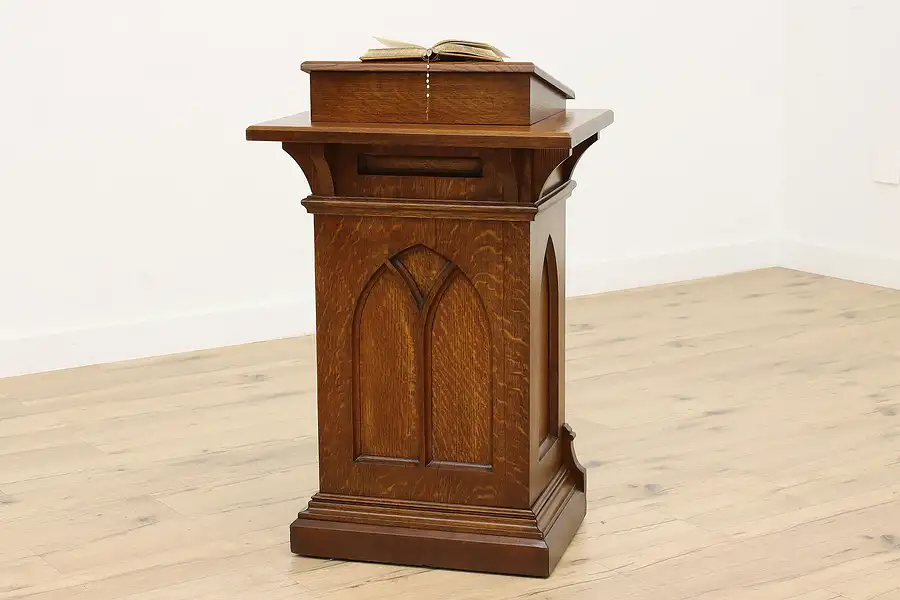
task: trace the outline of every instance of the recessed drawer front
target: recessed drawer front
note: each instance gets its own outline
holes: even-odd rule
[[[502,201],[504,196],[503,176],[513,169],[508,150],[492,150],[456,148],[414,147],[390,147],[359,145],[331,146],[327,152],[328,161],[335,173],[335,196],[389,198],[459,200],[483,200]]]
[[[357,170],[358,175],[403,176],[411,176],[479,178],[483,177],[483,160],[479,157],[429,156],[405,156],[358,153]]]

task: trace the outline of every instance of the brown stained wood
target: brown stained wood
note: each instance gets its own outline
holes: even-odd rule
[[[354,397],[355,457],[404,459],[418,462],[421,436],[420,407],[417,400],[418,378],[414,340],[416,333],[417,309],[415,298],[401,278],[385,266],[377,271],[362,293],[357,307],[352,338],[354,342]]]
[[[435,61],[428,64],[428,70],[440,73],[483,73],[491,74],[520,73],[533,74],[557,90],[568,99],[574,99],[574,91],[533,63],[509,61],[500,63],[486,62],[461,62]],[[425,61],[391,61],[387,62],[367,61],[306,61],[301,64],[301,69],[309,74],[319,71],[392,72],[415,72],[424,74],[426,67]]]
[[[531,190],[530,202],[536,202],[548,191],[553,189],[569,180],[563,180],[559,169],[560,165],[570,157],[571,151],[567,149],[540,149],[533,152],[532,171],[532,180],[534,184]]]
[[[567,199],[571,196],[572,192],[576,185],[575,180],[569,180],[569,181],[559,186],[548,194],[540,198],[535,204],[539,212],[549,210],[551,206]]]
[[[513,149],[499,149],[488,152],[490,158],[487,163],[487,170],[486,175],[493,180],[497,181],[501,190],[502,196],[502,201],[512,204],[520,202],[520,186],[517,175],[517,171],[515,162],[518,158],[517,151]]]
[[[437,505],[433,503],[324,494],[318,493],[311,498],[308,510],[322,520],[342,520],[365,525],[394,525],[406,520],[408,525],[418,523],[442,531],[464,533],[479,533],[500,536],[530,539],[541,539],[543,535],[536,514],[530,509],[514,509],[461,505]],[[550,516],[542,512],[540,521],[543,526]]]
[[[408,275],[412,283],[418,290],[423,303],[425,298],[430,296],[435,287],[442,272],[449,264],[445,258],[423,246],[419,245],[406,250],[392,261],[398,269],[400,269]]]
[[[251,126],[246,130],[246,139],[253,141],[269,141],[315,143],[374,144],[485,148],[572,148],[611,124],[614,116],[611,110],[567,109],[528,126],[514,126],[492,125],[471,126],[428,124],[403,124],[311,123],[308,111]]]
[[[358,156],[358,174],[362,175],[452,177],[483,177],[483,164],[481,159],[477,157],[451,157],[376,155],[361,153]]]
[[[559,261],[556,254],[552,233],[548,239],[542,271],[542,280],[546,278],[547,310],[546,315],[547,333],[546,337],[548,349],[547,357],[548,369],[547,394],[547,437],[541,440],[540,459],[559,436],[560,423],[566,416],[560,407],[560,397],[565,384],[564,370],[565,364],[563,357],[565,337],[565,318],[563,312],[565,293],[564,285],[560,284]]]
[[[517,197],[515,201],[523,205],[528,205],[532,204],[533,175],[533,160],[535,151],[528,149],[511,149],[510,154],[513,167],[513,171],[517,182]]]
[[[565,110],[566,108],[566,97],[559,94],[557,90],[545,82],[538,78],[531,78],[530,83],[530,114],[529,123],[532,124]]]
[[[567,160],[562,163],[562,171],[558,179],[563,182],[570,180],[573,174],[575,168],[586,150],[598,140],[598,134],[594,134],[581,142],[574,147],[571,154]]]
[[[531,221],[539,210],[531,205],[513,205],[503,202],[456,202],[436,201],[432,199],[398,199],[390,200],[379,198],[320,197],[310,196],[301,202],[311,214],[370,216],[387,216],[411,218],[474,219],[489,221]]]
[[[471,283],[462,273],[457,273],[449,278],[429,316],[425,330],[426,344],[425,372],[429,378],[425,389],[426,431],[430,438],[428,453],[431,462],[464,467],[469,466],[492,468],[492,443],[493,418],[491,343],[487,315],[480,297]]]
[[[539,317],[536,321],[538,332],[538,361],[534,366],[536,391],[544,394],[544,401],[539,400],[536,405],[536,411],[533,417],[538,427],[539,452],[538,459],[542,459],[560,436],[559,429],[559,406],[560,332],[559,298],[560,290],[557,269],[557,260],[552,236],[548,236],[541,273]]]
[[[379,497],[389,492],[391,498],[464,504],[511,506],[505,476],[505,448],[496,441],[507,434],[492,405],[502,393],[501,375],[491,366],[500,360],[498,341],[504,339],[503,321],[488,318],[504,303],[494,286],[503,279],[502,265],[495,259],[500,250],[494,247],[509,224],[478,221],[316,216],[318,294],[326,290],[332,300],[319,306],[320,373],[327,373],[326,385],[320,385],[320,420],[329,422],[329,435],[322,435],[322,492]],[[405,290],[412,306],[420,293],[415,315],[405,314],[403,331],[417,331],[410,341],[403,336],[406,354],[424,357],[430,350],[430,360],[417,360],[416,397],[421,410],[427,410],[425,381],[436,391],[433,413],[425,411],[423,418],[436,424],[422,429],[434,435],[434,461],[466,462],[489,467],[491,471],[447,468],[421,462],[418,467],[401,467],[369,461],[357,462],[344,448],[352,444],[353,421],[350,409],[348,369],[354,364],[349,344],[364,345],[343,331],[345,315],[354,313],[372,275],[383,270],[386,263],[409,275]],[[391,353],[373,354],[374,370],[390,372],[397,358]],[[467,439],[465,447],[449,437],[448,432],[478,433],[479,439]],[[470,331],[468,355],[458,353],[460,331]],[[371,399],[389,412],[395,400],[384,395]],[[476,424],[452,421],[478,416]],[[336,271],[344,274],[339,278],[327,276]],[[453,394],[462,389],[473,396]],[[480,415],[468,415],[465,410],[476,410]],[[475,365],[473,350],[477,351],[479,361]],[[430,286],[415,282],[431,280]]]
[[[353,197],[422,198],[457,200],[501,201],[506,187],[516,185],[503,177],[509,169],[508,152],[471,148],[449,148],[424,146],[330,145],[326,152],[327,161],[336,175],[335,195]]]
[[[352,67],[305,65],[312,74],[312,106],[317,119],[340,119],[348,123],[311,123],[305,114],[248,128],[248,139],[280,140],[303,169],[314,192],[302,203],[314,217],[315,253],[319,491],[290,528],[291,550],[303,555],[548,577],[585,517],[584,473],[574,457],[571,430],[565,424],[563,337],[564,333],[565,203],[574,185],[570,174],[577,158],[613,118],[609,111],[564,111],[565,95],[531,70],[443,66],[431,74],[433,96],[426,109],[413,86],[424,72],[408,65]],[[487,123],[479,126],[353,124],[354,120],[410,121],[423,109],[435,120]],[[536,125],[506,126],[502,123],[540,119]]]
[[[550,346],[551,296],[554,292],[550,287],[550,281],[545,257],[540,280],[539,296],[537,308],[537,317],[534,322],[535,334],[535,347],[532,383],[535,393],[543,396],[535,405],[532,417],[540,450],[539,459],[549,450],[552,434],[550,411],[550,372],[551,368],[550,357],[551,350]]]
[[[507,484],[511,493],[508,501],[510,506],[530,506],[534,499],[530,471],[532,459],[530,452],[530,391],[529,370],[522,367],[530,363],[530,326],[531,322],[530,273],[530,225],[510,223],[504,233],[502,257],[504,274],[502,293],[506,300],[502,310],[502,320],[506,329],[503,341],[503,358],[502,367],[506,384],[505,389],[504,404],[498,407],[497,414],[504,414],[507,423],[505,440],[506,454]]]
[[[560,428],[565,421],[565,361],[564,352],[565,310],[559,299],[565,297],[565,201],[558,201],[543,206],[531,227],[530,250],[531,320],[534,325],[530,337],[531,384],[530,399],[530,477],[532,484],[531,496],[533,501],[566,462],[566,448]]]
[[[527,74],[507,73],[487,74],[438,71],[429,74],[428,89],[423,72],[345,72],[323,71],[312,73],[310,81],[311,93],[311,120],[316,123],[419,123],[469,125],[531,125],[533,113],[538,120],[547,116],[548,106],[555,105],[547,96],[551,91],[541,88],[536,100],[539,106],[533,106],[531,95],[531,77]],[[558,98],[556,103],[565,106],[565,98],[555,91]]]
[[[354,123],[482,125],[503,125],[528,126],[566,109],[566,99],[573,97],[572,91],[530,64],[497,63],[485,64],[435,62],[427,66],[423,61],[391,62],[380,63],[304,63],[304,70],[310,73],[311,119],[313,123]]]
[[[561,470],[554,482],[537,501],[535,509],[511,514],[503,509],[478,512],[460,506],[430,505],[415,507],[409,503],[345,497],[313,498],[308,508],[291,526],[291,548],[293,552],[308,556],[382,562],[538,577],[549,577],[585,516],[586,504],[584,489],[577,487],[578,478],[567,470]]]
[[[313,194],[330,196],[335,194],[335,190],[330,167],[325,158],[325,147],[321,144],[302,144],[286,142],[282,144],[283,148],[295,161],[302,169],[307,179]]]

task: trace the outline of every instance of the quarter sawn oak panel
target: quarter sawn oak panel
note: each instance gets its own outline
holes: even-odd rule
[[[426,428],[431,438],[430,457],[433,462],[491,468],[492,415],[491,348],[487,316],[476,290],[464,275],[457,273],[449,281],[438,302],[425,334],[430,338],[426,363],[428,387],[426,391],[426,417],[430,426]]]
[[[417,322],[417,306],[405,283],[394,273],[385,267],[380,267],[360,298],[353,337],[355,345],[354,364],[356,375],[354,379],[355,437],[355,458],[385,458],[418,461],[420,445],[420,407],[417,399],[418,375],[416,366],[415,341]]]
[[[320,438],[321,490],[328,493],[477,505],[528,508],[527,479],[507,473],[511,465],[527,474],[527,455],[507,460],[508,444],[520,436],[516,444],[527,448],[527,430],[507,428],[507,390],[522,386],[519,370],[506,373],[502,356],[511,330],[504,319],[504,280],[527,280],[529,264],[505,265],[500,259],[505,239],[527,238],[528,223],[316,215],[316,259],[317,293],[327,293],[330,301],[317,304],[319,374],[329,384],[319,388],[320,419],[331,423],[329,433]],[[395,303],[392,316],[380,311],[376,296]],[[378,445],[370,445],[368,424],[377,425]],[[381,373],[386,382],[366,384],[369,374]],[[391,416],[402,424],[402,428],[376,420]],[[413,438],[420,440],[416,454],[412,451]],[[344,277],[327,277],[338,270]],[[374,325],[367,326],[370,309]],[[381,336],[368,342],[366,336]]]

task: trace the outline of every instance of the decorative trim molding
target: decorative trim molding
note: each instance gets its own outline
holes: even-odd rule
[[[429,199],[403,199],[332,197],[312,195],[301,202],[310,214],[365,216],[382,216],[424,218],[474,219],[516,221],[532,221],[538,209],[532,205],[522,205],[499,202],[488,203],[484,202],[446,201],[437,201]]]
[[[307,144],[284,142],[282,147],[294,160],[301,168],[313,193],[328,196],[335,194],[334,185],[330,166],[325,157],[325,144]]]
[[[551,529],[574,495],[585,490],[585,471],[574,457],[572,445],[575,435],[568,424],[563,424],[562,431],[566,459],[531,508],[520,509],[470,505],[449,504],[333,494],[319,492],[312,497],[307,508],[298,515],[298,521],[328,521],[367,526],[417,528],[454,533],[465,533],[542,540],[546,532]]]

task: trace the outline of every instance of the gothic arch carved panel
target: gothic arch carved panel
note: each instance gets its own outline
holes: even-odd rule
[[[448,281],[431,313],[426,333],[428,339],[426,351],[426,413],[428,420],[426,431],[430,441],[428,456],[435,464],[469,465],[489,468],[491,464],[492,410],[490,347],[489,326],[485,309],[472,283],[461,272],[457,271]]]
[[[493,410],[490,330],[486,309],[474,285],[455,264],[422,244],[398,252],[379,267],[366,284],[357,302],[352,330],[354,375],[353,388],[354,456],[357,461],[404,462],[422,466],[490,469],[492,464]]]
[[[559,350],[560,329],[558,264],[552,238],[548,237],[543,260],[539,301],[539,316],[537,326],[540,333],[538,343],[538,358],[536,368],[536,379],[538,399],[535,417],[537,423],[537,437],[540,448],[539,456],[543,457],[559,436]]]
[[[420,455],[421,416],[417,393],[419,382],[415,341],[418,316],[418,309],[403,280],[383,265],[369,281],[359,301],[354,326],[354,453],[356,458],[386,459],[413,462],[418,462]]]

